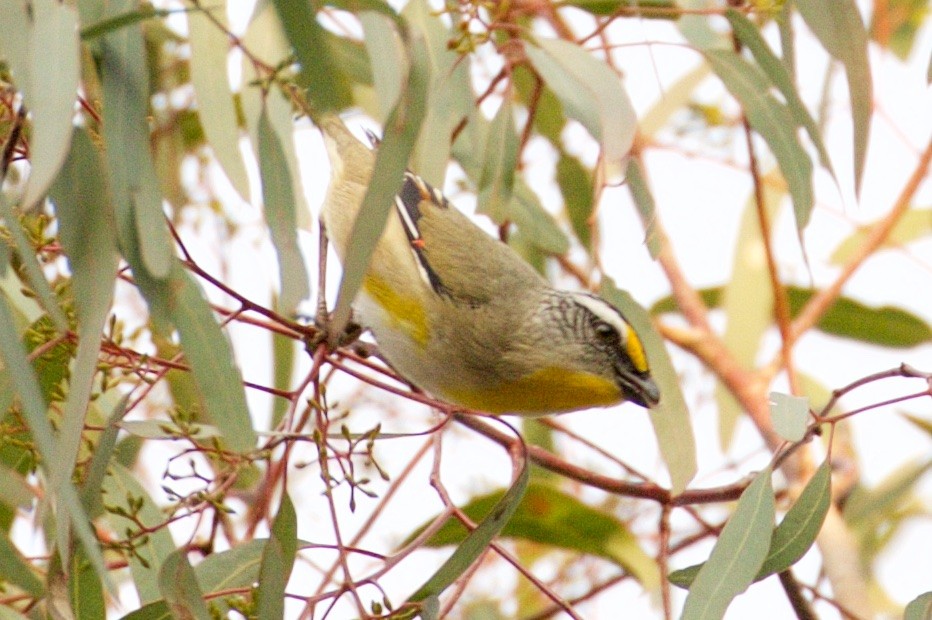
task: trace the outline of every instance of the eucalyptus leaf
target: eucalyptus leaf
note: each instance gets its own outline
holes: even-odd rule
[[[803,19],[829,54],[845,66],[851,107],[855,188],[859,193],[865,167],[873,104],[872,79],[868,54],[868,36],[855,0],[834,0],[830,3],[819,0],[796,0],[795,5]]]
[[[166,558],[159,571],[159,587],[174,617],[195,620],[211,620],[211,615],[205,602],[193,569],[187,558],[187,550],[183,548],[175,551]]]
[[[633,106],[619,77],[608,65],[596,58],[593,54],[574,43],[560,39],[538,38],[537,45],[525,44],[525,52],[534,67],[560,100],[567,114],[579,121],[602,146],[602,154],[609,178],[622,172],[623,160],[631,149],[637,129],[637,119]]]
[[[262,184],[264,210],[279,263],[280,293],[278,304],[282,312],[289,314],[294,313],[300,301],[310,296],[309,277],[298,241],[296,203],[290,171],[285,152],[264,108],[258,122],[259,167]]]
[[[771,391],[770,396],[770,412],[774,427],[777,433],[786,440],[794,442],[799,441],[804,437],[809,417],[809,406],[807,398],[794,396]]]
[[[695,438],[688,408],[680,386],[680,380],[664,345],[663,338],[655,331],[648,314],[627,292],[619,290],[611,279],[604,278],[601,291],[604,298],[618,308],[640,338],[646,352],[651,368],[651,373],[660,390],[661,401],[649,410],[661,454],[669,470],[672,486],[672,493],[676,494],[684,490],[697,471]]]
[[[515,129],[511,101],[506,98],[500,107],[489,128],[479,185],[478,212],[489,215],[495,222],[504,222],[507,218],[507,205],[510,201],[515,182],[515,174],[518,163],[519,151],[519,137]]]
[[[629,572],[648,590],[654,589],[659,581],[656,562],[642,549],[636,537],[623,522],[610,513],[588,505],[571,495],[542,482],[531,482],[514,514],[498,535],[502,537],[529,541],[554,547],[563,550],[599,556],[614,562]],[[461,543],[470,532],[458,521],[451,518],[425,544],[433,547]],[[487,515],[504,494],[503,489],[473,499],[460,509],[473,521],[478,521]],[[412,537],[421,531],[423,526]]]
[[[32,129],[29,141],[30,172],[22,203],[22,210],[29,210],[45,196],[67,155],[72,135],[72,121],[79,80],[79,47],[76,10],[72,7],[52,0],[34,0],[30,8],[33,22],[29,57],[31,98],[27,98],[26,103],[32,114]]]
[[[702,566],[691,585],[681,616],[682,620],[721,619],[733,599],[751,584],[765,560],[769,545],[769,533],[773,527],[775,508],[771,480],[772,470],[768,467],[756,475],[753,481],[742,494],[732,515],[722,530],[708,561]]]
[[[454,552],[420,588],[408,600],[414,602],[427,601],[438,596],[464,574],[488,547],[491,542],[502,530],[517,510],[528,485],[530,474],[528,463],[524,463],[515,481],[498,501],[490,512],[462,542]]]
[[[248,200],[250,195],[246,169],[239,146],[239,126],[227,69],[230,41],[229,36],[219,25],[226,26],[227,0],[212,1],[208,9],[204,6],[188,13],[189,43],[191,47],[190,70],[190,80],[195,92],[199,117],[205,136],[215,158],[234,188],[244,200]]]
[[[796,124],[786,106],[775,99],[769,92],[769,81],[762,71],[731,50],[704,50],[705,55],[715,72],[735,98],[740,102],[751,126],[767,143],[775,157],[786,181],[793,201],[797,230],[802,231],[808,224],[813,206],[812,163],[796,134]]]

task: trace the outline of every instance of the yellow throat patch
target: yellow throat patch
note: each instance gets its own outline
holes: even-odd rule
[[[477,410],[495,414],[511,413],[522,414],[542,414],[611,405],[620,402],[622,398],[621,390],[614,382],[593,374],[553,367],[549,367],[511,382],[492,388],[476,390],[449,389],[444,395],[453,402]]]

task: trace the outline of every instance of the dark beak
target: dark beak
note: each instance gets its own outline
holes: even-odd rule
[[[660,400],[660,391],[658,386],[647,373],[641,374],[626,370],[619,373],[617,377],[618,382],[623,394],[627,400],[635,403],[643,407],[648,408],[658,404]]]

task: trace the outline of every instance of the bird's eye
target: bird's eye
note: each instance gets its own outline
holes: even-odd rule
[[[604,342],[611,342],[613,343],[618,341],[618,333],[616,329],[607,323],[599,321],[595,323],[594,329],[597,336]]]

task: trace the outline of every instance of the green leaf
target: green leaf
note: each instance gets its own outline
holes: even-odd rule
[[[845,66],[852,116],[855,190],[859,193],[865,165],[872,113],[872,81],[868,53],[868,37],[857,6],[854,0],[835,0],[827,3],[820,0],[796,0],[795,4],[800,14],[815,36],[830,55]]]
[[[898,468],[872,489],[856,487],[845,502],[843,514],[846,522],[853,527],[859,527],[870,521],[887,519],[909,498],[918,480],[932,468],[932,461],[917,462],[909,461]]]
[[[300,301],[310,296],[309,280],[303,256],[299,246],[297,232],[297,218],[293,185],[285,152],[264,108],[259,117],[258,128],[259,165],[262,187],[265,215],[278,259],[281,290],[278,305],[282,311],[289,314],[295,312]]]
[[[214,426],[199,423],[184,429],[173,422],[167,420],[150,419],[146,420],[137,420],[123,421],[118,427],[135,436],[147,439],[173,439],[182,436],[187,436],[199,440],[211,439],[222,436],[219,430]]]
[[[886,248],[895,248],[923,238],[932,234],[932,209],[921,209],[915,208],[907,211],[897,220],[881,247]],[[876,224],[861,225],[850,235],[840,243],[831,256],[830,262],[835,265],[842,265],[850,260],[853,256],[866,241],[871,231],[875,228]]]
[[[78,455],[100,349],[100,335],[104,330],[114,290],[119,259],[112,227],[113,216],[100,157],[86,130],[75,128],[70,152],[52,188],[59,228],[59,237],[68,259],[72,274],[72,284],[78,321],[78,341],[58,439],[57,459],[53,465],[52,483],[56,488],[71,476]]]
[[[661,401],[649,410],[650,416],[661,454],[670,474],[673,494],[683,491],[695,475],[697,468],[695,439],[688,408],[680,387],[680,380],[664,345],[663,339],[654,329],[647,312],[625,291],[618,289],[610,278],[604,278],[600,292],[606,300],[618,308],[640,338],[650,363],[651,373],[660,390]]]
[[[625,524],[609,513],[590,506],[571,495],[542,482],[531,482],[514,514],[501,531],[500,537],[518,539],[556,547],[563,550],[598,556],[614,562],[629,572],[648,590],[656,588],[659,582],[656,562],[641,548],[635,535],[631,533]],[[435,547],[462,543],[469,531],[457,519],[450,519],[424,544]],[[474,522],[486,516],[505,493],[502,489],[473,499],[461,510]]]
[[[766,558],[775,511],[773,490],[771,483],[772,468],[767,467],[758,474],[741,496],[733,514],[724,527],[713,549],[709,559],[699,571],[691,586],[685,602],[681,618],[685,620],[722,618],[731,601],[751,584]]]
[[[405,5],[402,14],[413,31],[419,32],[425,39],[431,78],[427,96],[426,114],[416,148],[411,161],[411,168],[420,176],[436,187],[443,187],[451,150],[451,137],[455,128],[466,119],[468,124],[481,115],[474,104],[475,98],[471,84],[469,58],[460,56],[456,51],[449,48],[448,43],[456,35],[436,14],[426,0],[412,0]]]
[[[761,580],[769,575],[786,570],[799,561],[812,545],[820,531],[831,503],[831,463],[827,459],[816,471],[796,501],[773,532],[767,556],[754,581]]]
[[[796,134],[796,124],[786,106],[775,99],[769,92],[770,82],[760,69],[751,64],[733,51],[717,49],[704,51],[705,56],[726,87],[741,104],[751,126],[767,143],[778,163],[788,186],[793,202],[798,232],[802,231],[808,223],[813,205],[812,163]]]
[[[193,569],[187,558],[187,550],[182,548],[175,551],[166,558],[159,571],[159,587],[174,617],[195,620],[211,620],[211,616],[204,599]]]
[[[300,66],[300,78],[302,85],[306,87],[308,98],[313,108],[321,112],[338,110],[344,107],[344,103],[352,100],[348,81],[336,61],[326,40],[323,27],[318,23],[310,3],[287,0],[273,0],[285,33],[294,50]]]
[[[495,505],[489,513],[463,541],[454,552],[428,580],[408,599],[413,602],[426,601],[438,596],[468,570],[471,565],[478,559],[504,527],[518,508],[529,483],[530,469],[525,462],[514,483]]]
[[[749,49],[762,70],[784,97],[789,111],[797,125],[805,129],[817,151],[822,165],[834,176],[830,158],[823,142],[820,130],[802,100],[795,85],[786,64],[777,57],[761,34],[757,26],[741,13],[732,9],[728,9],[726,15],[738,39]]]
[[[203,592],[212,593],[251,586],[259,579],[261,562],[267,541],[263,539],[256,539],[222,552],[211,554],[195,567],[195,572]]]
[[[0,23],[4,24],[4,36],[0,38],[0,57],[4,60],[19,88],[27,99],[33,96],[30,91],[31,85],[30,72],[33,25],[28,6],[22,2],[0,2]]]
[[[105,151],[115,214],[115,227],[121,251],[136,275],[141,271],[156,279],[166,278],[170,270],[173,254],[173,244],[168,231],[162,207],[161,194],[152,159],[148,122],[149,108],[148,66],[141,28],[137,24],[111,31],[102,38],[101,76],[104,98],[103,118]],[[108,4],[108,18],[125,13],[134,8],[135,0],[115,0]]]
[[[239,146],[239,127],[227,69],[227,63],[230,45],[230,36],[205,14],[209,11],[214,20],[226,25],[227,1],[210,2],[209,8],[188,12],[189,40],[191,49],[190,66],[190,78],[196,97],[199,118],[208,143],[214,156],[234,188],[244,200],[249,200],[250,195],[246,169]]]
[[[872,307],[842,296],[830,307],[817,324],[817,328],[826,333],[867,343],[891,347],[913,347],[932,340],[932,328],[921,318],[904,310],[890,306]],[[815,293],[814,289],[798,287],[787,287],[791,315],[795,317]],[[722,287],[699,290],[704,302],[710,307],[717,307],[721,305]],[[652,315],[676,311],[676,304],[672,297],[666,297],[655,303],[649,311]]]
[[[68,571],[68,587],[71,607],[74,613],[74,617],[83,620],[104,620],[106,616],[106,605],[100,580],[79,546],[69,558],[70,567]]]
[[[522,178],[516,176],[513,194],[508,209],[508,217],[537,249],[548,254],[557,255],[564,255],[569,249],[569,241],[567,236],[556,222],[551,214],[545,210],[538,196],[527,184]]]
[[[560,149],[556,170],[556,178],[564,202],[565,208],[574,232],[584,248],[591,251],[591,233],[590,218],[593,213],[594,200],[593,181],[590,172],[578,158]]]
[[[45,586],[32,568],[22,557],[5,532],[0,532],[0,561],[3,567],[3,579],[33,597],[40,598],[45,595]]]
[[[932,328],[923,320],[910,312],[891,306],[870,306],[849,298],[841,297],[831,307],[819,321],[817,327],[823,332],[871,344],[890,347],[911,347],[932,341]],[[808,299],[812,292],[803,289],[791,289],[791,311],[795,314],[803,307],[802,299]],[[792,294],[798,290],[797,296]]]
[[[225,551],[208,555],[194,569],[201,591],[207,594],[214,594],[227,591],[253,587],[259,578],[259,569],[264,549],[267,543],[267,539],[256,539]],[[173,616],[164,599],[158,599],[125,616],[123,620],[172,620]],[[226,613],[226,606],[221,598],[211,597],[211,605],[220,608],[221,612]]]
[[[632,16],[650,19],[659,19],[674,20],[678,19],[680,14],[676,0],[561,0],[558,5],[565,6],[572,6],[599,16],[615,16],[623,9],[627,9]]]
[[[338,334],[342,332],[349,318],[351,305],[361,285],[372,254],[393,206],[393,199],[401,186],[405,169],[414,146],[425,114],[425,105],[429,80],[425,44],[421,37],[413,37],[409,43],[410,57],[406,87],[385,126],[383,138],[378,150],[371,178],[350,236],[343,264],[344,274],[341,282],[331,325],[332,333]]]
[[[904,613],[904,620],[932,620],[932,592],[926,592],[911,601],[906,607]]]
[[[0,357],[15,381],[16,392],[19,396],[22,413],[43,463],[43,467],[48,468],[55,459],[56,439],[47,415],[47,406],[42,396],[36,376],[22,346],[6,299],[0,296]],[[70,480],[58,485],[56,501],[63,507],[79,541],[98,574],[112,593],[112,584],[109,580],[101,552]],[[5,204],[5,200],[0,192],[0,203]]]
[[[166,16],[175,11],[163,9],[156,9],[150,5],[143,5],[137,9],[134,9],[106,18],[84,27],[80,31],[81,40],[89,41],[149,19]]]
[[[285,393],[292,388],[292,380],[294,373],[297,352],[294,340],[274,331],[271,335],[271,342],[273,365],[273,387]],[[272,407],[272,415],[268,429],[278,428],[290,405],[290,399],[278,397],[273,400]]]
[[[162,598],[158,583],[159,570],[166,558],[175,551],[175,545],[165,523],[165,516],[136,479],[132,472],[117,463],[111,463],[109,471],[103,482],[103,504],[110,514],[107,515],[113,531],[124,535],[128,532],[138,532],[141,526],[149,530],[145,536],[134,538],[134,552],[128,555],[127,559],[134,584],[142,605]]]
[[[479,191],[477,211],[490,216],[494,221],[501,223],[507,219],[507,206],[511,199],[515,181],[515,173],[518,165],[519,151],[519,137],[515,129],[511,101],[507,97],[500,107],[489,128],[483,163],[479,183]]]
[[[94,518],[102,512],[102,487],[110,462],[116,451],[117,440],[120,429],[119,423],[126,414],[126,406],[129,395],[125,395],[114,408],[107,420],[104,430],[99,437],[89,464],[87,468],[84,482],[80,489],[81,501],[87,514]]]
[[[29,141],[30,161],[31,167],[21,207],[25,211],[29,210],[45,196],[68,152],[72,133],[72,121],[79,79],[79,46],[77,30],[77,16],[73,7],[50,0],[33,0],[31,7],[33,26],[31,33],[30,64],[30,95],[25,102],[32,114],[32,129]]]
[[[270,538],[263,551],[258,581],[257,608],[259,618],[284,618],[285,589],[292,571],[298,547],[297,538],[297,519],[293,505],[288,495],[284,492],[278,513],[272,525]]]
[[[629,160],[626,174],[627,186],[631,194],[645,231],[645,241],[652,259],[657,259],[661,250],[661,245],[659,233],[657,226],[656,205],[648,181],[642,160],[638,157],[633,157]]]
[[[137,282],[154,312],[170,318],[178,330],[179,340],[207,414],[232,449],[239,452],[247,452],[254,449],[257,441],[246,400],[240,372],[236,367],[232,347],[215,319],[211,308],[193,277],[176,263],[168,281],[156,282],[137,276]]]
[[[619,173],[624,160],[631,148],[637,128],[637,118],[632,105],[619,77],[609,66],[578,45],[565,40],[540,38],[536,46],[529,43],[525,45],[525,53],[539,74],[560,100],[567,115],[579,121],[601,145],[603,158],[609,177]]]
[[[383,121],[388,117],[398,101],[405,78],[405,53],[403,43],[395,26],[396,22],[384,15],[374,12],[363,12],[359,17],[364,33],[364,44],[369,58],[373,82],[378,99],[380,115],[378,120]]]
[[[795,442],[801,440],[805,435],[807,425],[809,418],[809,403],[807,398],[794,396],[771,391],[769,395],[770,401],[770,411],[775,431],[788,441]]]

